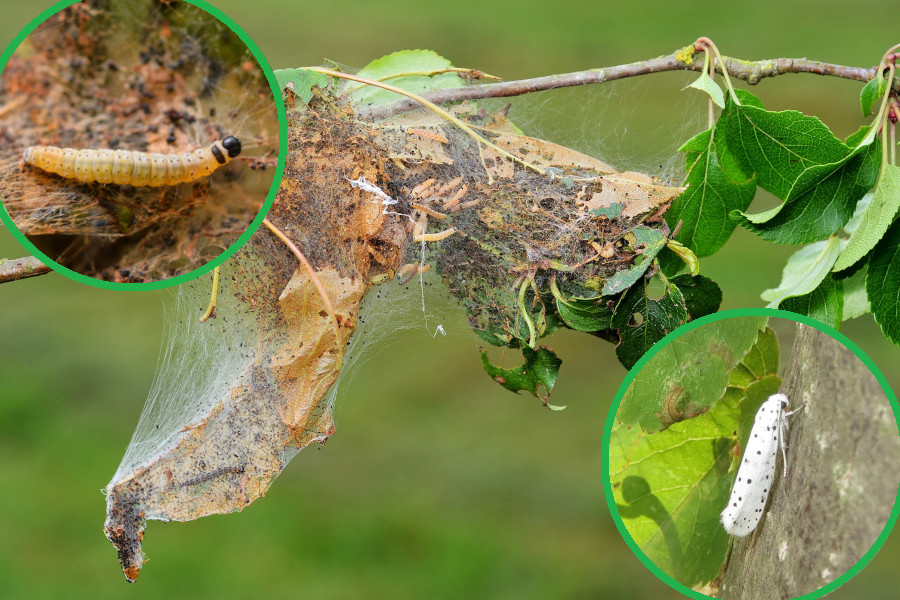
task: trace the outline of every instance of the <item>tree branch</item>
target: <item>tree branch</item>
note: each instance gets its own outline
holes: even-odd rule
[[[622,65],[521,80],[453,88],[422,94],[425,99],[437,104],[477,99],[516,96],[533,92],[598,83],[653,73],[672,71],[703,71],[703,60],[697,58],[698,53],[687,54],[691,46],[672,54],[652,59]],[[875,67],[869,68],[852,67],[809,60],[805,58],[784,58],[755,61],[746,61],[724,56],[726,69],[730,75],[754,85],[762,79],[788,73],[811,73],[867,82],[875,75]],[[408,100],[378,105],[358,111],[359,116],[375,120],[384,118],[419,107],[418,103]],[[721,74],[721,66],[717,63],[715,70]],[[686,57],[686,61],[679,57]]]
[[[0,283],[4,283],[21,279],[42,275],[48,273],[51,269],[42,263],[35,257],[31,256],[17,259],[0,259]]]

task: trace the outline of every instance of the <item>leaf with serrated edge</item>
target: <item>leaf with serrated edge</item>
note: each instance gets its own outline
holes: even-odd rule
[[[849,221],[844,225],[843,229],[845,233],[852,235],[859,226],[865,213],[870,205],[874,195],[872,192],[869,192],[858,202],[853,215]]]
[[[868,264],[866,280],[866,289],[873,315],[885,336],[896,344],[900,345],[900,221],[894,223],[874,249],[872,257]]]
[[[728,215],[733,211],[743,211],[750,205],[756,190],[755,177],[747,175],[735,163],[727,172],[720,163],[719,149],[725,144],[721,135],[713,135],[712,130],[707,130],[687,141],[679,150],[685,153],[688,189],[674,200],[665,217],[670,227],[674,229],[680,220],[681,227],[675,239],[692,250],[699,256],[708,256],[716,252],[729,238],[737,225]]]
[[[868,253],[878,242],[890,226],[900,207],[900,167],[885,164],[875,188],[869,208],[864,213],[858,226],[852,233],[847,246],[838,258],[834,266],[834,271],[839,271],[851,266]]]
[[[787,298],[781,302],[779,308],[808,316],[837,329],[843,320],[844,293],[842,280],[836,280],[830,275],[825,277],[819,285],[811,292],[804,295]]]
[[[788,260],[783,271],[782,280],[778,287],[764,291],[761,295],[762,299],[769,302],[767,307],[776,308],[785,298],[804,295],[814,291],[830,271],[841,250],[843,243],[839,238],[833,236],[828,239],[805,246],[791,256]]]
[[[858,202],[875,183],[881,156],[880,144],[862,143],[846,160],[835,163],[810,167],[800,175],[783,203],[773,209],[755,214],[740,214],[745,219],[740,223],[764,239],[777,243],[792,244],[808,243],[834,233],[849,221]]]
[[[620,341],[616,348],[616,354],[623,366],[630,369],[650,347],[669,333],[687,321],[688,316],[683,296],[677,286],[668,285],[663,296],[657,300],[648,297],[645,281],[639,281],[624,293],[616,308],[613,318],[613,325],[618,331]],[[640,323],[634,319],[635,314],[639,316]]]
[[[758,106],[759,100],[749,92],[737,90],[743,105],[736,105],[729,96],[726,100],[726,107],[719,119],[716,129],[722,129],[731,151],[746,171],[757,174],[757,184],[780,198],[786,198],[794,183],[803,171],[812,166],[834,163],[844,159],[852,149],[835,137],[824,123],[817,118],[792,110],[777,112],[768,111]]]

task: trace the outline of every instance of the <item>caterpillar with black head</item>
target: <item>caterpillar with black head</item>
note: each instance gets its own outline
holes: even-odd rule
[[[208,175],[240,154],[241,142],[233,135],[214,142],[209,146],[189,152],[169,154],[107,149],[103,150],[62,148],[51,146],[31,146],[24,150],[24,162],[45,171],[86,183],[129,185],[137,187],[158,187],[190,182]]]

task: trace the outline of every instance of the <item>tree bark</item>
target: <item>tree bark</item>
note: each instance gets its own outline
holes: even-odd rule
[[[51,269],[32,256],[16,259],[0,259],[0,283],[4,283],[21,279],[42,275],[50,272]]]
[[[790,417],[787,476],[783,477],[780,467],[766,516],[755,532],[745,538],[736,538],[720,589],[722,599],[794,598],[816,590],[836,580],[855,565],[872,547],[884,528],[898,494],[900,474],[900,442],[896,417],[884,390],[866,366],[850,350],[823,332],[797,323],[797,334],[783,386],[793,411],[806,402],[806,408]]]

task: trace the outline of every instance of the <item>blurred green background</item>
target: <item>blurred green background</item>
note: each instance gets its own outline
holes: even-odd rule
[[[150,560],[136,585],[126,585],[102,529],[105,505],[101,490],[112,476],[131,435],[154,372],[162,321],[161,293],[100,291],[55,274],[0,286],[0,594],[4,598],[193,598],[266,596],[304,598],[680,598],[645,569],[620,538],[607,511],[600,479],[603,422],[624,372],[608,343],[563,331],[547,340],[565,361],[553,402],[569,406],[562,414],[542,410],[535,399],[506,392],[480,371],[476,340],[463,334],[433,340],[425,330],[408,330],[388,352],[369,351],[369,359],[337,400],[336,434],[323,449],[302,451],[265,497],[238,515],[211,517],[187,524],[150,522],[144,542]],[[727,55],[750,59],[803,56],[850,65],[872,66],[897,39],[896,23],[882,2],[785,2],[778,0],[690,8],[678,3],[491,2],[464,0],[451,3],[345,0],[321,2],[215,0],[214,4],[248,31],[275,68],[320,64],[324,58],[357,67],[396,49],[431,48],[461,66],[476,67],[509,80],[630,62],[671,52],[703,34],[712,37]],[[705,103],[696,92],[679,90],[691,80],[687,74],[663,74],[588,88],[543,93],[514,104],[510,117],[531,133],[599,155],[619,167],[674,173],[679,143],[704,127]],[[765,244],[740,230],[721,253],[702,262],[703,272],[721,283],[725,308],[762,305],[758,292],[778,283],[783,262],[792,249]],[[755,90],[772,109],[795,108],[820,116],[841,136],[860,126],[857,83],[796,74],[762,82]],[[900,542],[896,534],[867,568],[831,598],[896,598]],[[900,350],[884,341],[870,316],[846,324],[844,331],[875,360],[897,389]],[[4,45],[50,2],[3,2],[0,41]],[[0,257],[26,255],[8,232],[1,231]],[[462,323],[458,312],[445,322]]]

